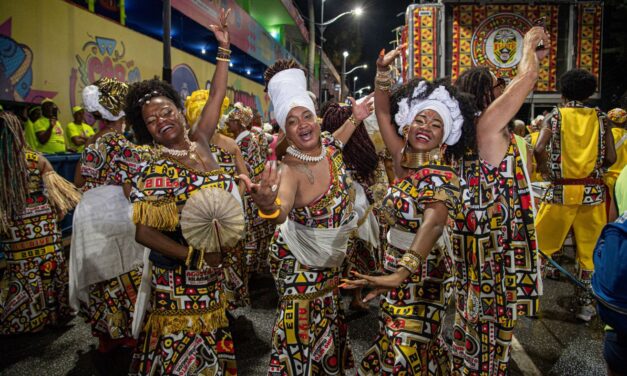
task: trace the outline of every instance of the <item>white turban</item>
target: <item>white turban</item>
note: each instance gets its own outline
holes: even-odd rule
[[[395,121],[399,127],[398,132],[403,136],[403,130],[412,123],[417,115],[424,110],[432,110],[438,113],[443,121],[444,132],[443,137],[443,142],[448,145],[453,145],[457,143],[461,136],[464,119],[460,110],[458,101],[452,98],[444,86],[438,86],[427,98],[413,100],[409,105],[407,97],[399,102],[399,110],[395,117]],[[419,95],[426,89],[426,84],[423,80],[414,91],[412,97]]]
[[[272,102],[276,119],[281,129],[285,132],[285,123],[288,115],[291,109],[297,107],[305,107],[315,115],[315,106],[313,101],[309,95],[307,89],[307,81],[303,70],[299,69],[288,69],[279,72],[272,77],[268,84],[268,93]]]

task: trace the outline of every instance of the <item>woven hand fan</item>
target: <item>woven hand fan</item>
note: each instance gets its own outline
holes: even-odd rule
[[[183,235],[189,245],[199,250],[210,253],[219,252],[222,247],[234,247],[244,234],[244,219],[242,207],[235,197],[225,190],[217,188],[207,188],[201,190],[188,199],[182,211],[180,223]]]

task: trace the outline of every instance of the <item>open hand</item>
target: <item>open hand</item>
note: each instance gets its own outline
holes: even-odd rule
[[[230,38],[228,30],[228,19],[232,10],[230,8],[227,10],[221,9],[220,20],[220,25],[210,25],[209,28],[214,34],[220,46],[224,48],[228,48],[230,44]]]
[[[262,211],[272,208],[277,197],[281,179],[281,172],[277,164],[277,160],[266,162],[264,171],[259,176],[259,183],[253,183],[247,175],[239,175],[239,179],[246,184],[246,188],[257,205]]]
[[[542,60],[548,55],[550,47],[550,39],[544,28],[540,26],[533,27],[525,34],[523,43],[524,43],[525,48],[529,48],[535,51],[538,60]],[[540,45],[544,48],[537,49]]]
[[[346,98],[351,102],[352,106],[352,112],[353,116],[358,123],[362,122],[365,119],[373,113],[374,107],[373,99],[374,93],[370,93],[364,100],[359,103],[352,97]]]

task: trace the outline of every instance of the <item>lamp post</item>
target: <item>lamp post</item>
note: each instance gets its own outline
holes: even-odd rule
[[[356,85],[358,78],[358,76],[355,76],[353,80],[353,95],[356,95]]]
[[[344,98],[344,89],[346,74],[346,60],[349,55],[348,51],[344,51],[343,54],[343,59],[341,75],[340,92],[340,103]]]
[[[371,86],[369,85],[364,87],[363,87],[356,91],[355,93],[356,97],[358,92],[359,93],[359,97],[361,97],[361,93],[365,90],[371,90]]]
[[[325,22],[324,19],[324,5],[326,0],[321,0],[321,15],[320,19],[321,21],[318,25],[320,32],[320,52],[319,75],[319,101],[321,106],[324,101],[326,101],[326,90],[323,90],[322,86],[323,74],[322,68],[323,64],[323,48],[325,39],[324,38],[324,32],[327,26],[328,26],[342,17],[349,14],[353,14],[357,16],[361,15],[363,12],[362,8],[358,7],[350,11],[344,12],[330,20]],[[312,38],[315,36],[311,36]],[[341,90],[340,93],[341,96]]]

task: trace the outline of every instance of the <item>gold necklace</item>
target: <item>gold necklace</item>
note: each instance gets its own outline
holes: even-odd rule
[[[401,164],[402,167],[410,169],[416,169],[426,164],[431,163],[435,163],[439,162],[441,158],[439,149],[436,148],[428,152],[410,152],[405,150],[402,155]]]

